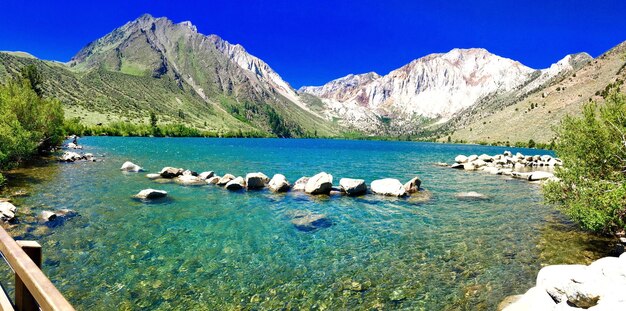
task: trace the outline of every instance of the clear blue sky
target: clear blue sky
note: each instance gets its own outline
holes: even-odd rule
[[[236,1],[187,1],[183,0],[167,1],[158,0],[56,1],[2,0],[0,15],[0,50],[19,50],[29,52],[40,58],[67,61],[83,46],[144,13],[149,13],[156,17],[166,16],[176,22],[191,20],[203,34],[216,34],[230,42],[242,44],[248,51],[266,61],[287,81],[295,87],[303,85],[318,85],[347,74],[374,71],[384,74],[415,59],[434,52],[446,52],[454,48],[482,47],[498,55],[514,59],[534,68],[544,68],[568,54],[584,51],[595,57],[626,39],[626,0],[596,1],[438,1],[358,1]]]

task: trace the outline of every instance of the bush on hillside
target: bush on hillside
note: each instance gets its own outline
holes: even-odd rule
[[[565,163],[564,167],[556,170],[556,175],[562,182],[548,182],[544,187],[544,195],[548,202],[559,204],[566,214],[579,223],[584,229],[604,233],[613,233],[624,229],[626,224],[626,101],[623,95],[613,92],[607,98],[606,104],[600,107],[593,102],[584,107],[582,117],[565,117],[557,131],[560,140],[556,147],[557,154]]]
[[[52,147],[61,143],[64,137],[62,127],[64,116],[61,104],[57,99],[42,98],[32,85],[38,86],[41,81],[35,81],[38,75],[34,68],[23,71],[28,74],[22,78],[10,81],[5,85],[0,85],[0,169],[5,169],[13,166],[39,152],[47,151]]]

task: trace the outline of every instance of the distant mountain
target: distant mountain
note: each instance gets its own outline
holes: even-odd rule
[[[318,87],[304,86],[298,91],[320,97],[325,109],[317,109],[329,119],[338,119],[346,126],[371,133],[399,135],[410,133],[419,133],[425,127],[432,127],[432,123],[445,124],[459,112],[472,108],[482,101],[506,94],[510,99],[518,98],[538,88],[587,62],[591,57],[585,53],[569,56],[545,70],[535,70],[515,61],[497,56],[484,49],[454,49],[446,54],[432,54],[418,59],[383,76],[373,73],[358,75],[349,75]]]
[[[163,119],[169,122],[185,122],[194,127],[225,130],[264,131],[283,137],[304,136],[316,132],[320,135],[335,135],[339,132],[338,128],[311,111],[291,87],[263,61],[247,53],[242,46],[231,44],[215,35],[206,36],[197,32],[197,28],[189,22],[175,23],[165,18],[155,18],[149,15],[143,15],[84,47],[63,68],[55,67],[51,76],[63,76],[72,82],[64,83],[50,82],[49,93],[61,98],[68,106],[69,115],[78,115],[88,121],[96,120],[101,123],[111,120],[127,117],[146,119],[150,111],[163,115]],[[25,63],[25,58],[8,60],[11,55],[4,55],[2,65]],[[92,96],[85,98],[81,92],[93,92]],[[12,68],[5,71],[16,71]]]
[[[512,99],[487,100],[479,103],[475,106],[460,112],[453,118],[445,131],[441,131],[442,136],[450,135],[452,140],[459,140],[477,142],[528,142],[530,138],[537,142],[547,143],[557,139],[553,130],[566,115],[578,115],[582,110],[583,105],[591,101],[603,103],[610,88],[617,88],[622,93],[626,93],[626,87],[622,86],[626,78],[626,42],[623,42],[600,56],[594,59],[585,54],[579,54],[568,56],[557,64],[559,75],[529,92]],[[547,70],[554,70],[554,66]]]

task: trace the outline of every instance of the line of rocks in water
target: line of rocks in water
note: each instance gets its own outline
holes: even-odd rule
[[[282,193],[290,191],[306,193],[313,196],[338,194],[355,197],[365,195],[370,192],[379,195],[403,198],[419,192],[429,193],[420,188],[421,180],[416,176],[403,185],[398,179],[389,178],[374,180],[368,187],[364,179],[340,178],[339,187],[333,186],[333,176],[325,172],[321,172],[311,177],[300,177],[292,186],[283,174],[275,174],[271,179],[266,175],[260,172],[248,173],[245,177],[228,174],[217,176],[212,170],[200,173],[175,167],[165,167],[158,173],[146,174],[148,178],[160,183],[173,182],[186,186],[216,185],[235,192],[242,191],[255,191],[267,188],[274,193]],[[332,222],[325,214],[300,211],[289,214],[292,223],[299,231],[310,231],[331,226]],[[153,189],[144,189],[132,197],[145,201],[160,199],[167,197],[167,191]],[[126,172],[140,172],[145,171],[142,167],[131,162],[125,162],[120,169]]]
[[[588,265],[553,265],[542,268],[538,273],[535,287],[528,290],[525,294],[507,297],[500,304],[497,310],[514,311],[557,310],[626,310],[626,252],[617,257],[606,257],[599,259]]]
[[[494,155],[493,156],[485,154],[479,155],[459,155],[454,158],[455,163],[451,165],[442,162],[437,164],[438,166],[449,167],[453,169],[459,169],[467,171],[484,171],[494,175],[505,175],[520,179],[531,181],[552,180],[558,180],[553,173],[537,169],[551,169],[563,165],[561,159],[553,157],[549,155],[524,155],[518,152],[514,156],[510,151],[506,151],[502,154]]]

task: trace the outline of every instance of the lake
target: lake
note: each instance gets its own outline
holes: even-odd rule
[[[603,255],[605,241],[576,230],[554,207],[543,204],[539,185],[488,174],[437,167],[433,162],[452,162],[457,154],[497,154],[507,150],[529,154],[552,154],[548,151],[484,146],[404,142],[288,139],[230,139],[85,137],[79,141],[99,162],[57,163],[53,161],[11,172],[11,190],[24,189],[31,195],[15,199],[20,223],[9,231],[19,239],[35,239],[43,245],[44,271],[78,310],[215,310],[219,309],[280,310],[410,309],[415,310],[493,310],[505,296],[522,293],[533,285],[541,265],[560,263],[586,263]],[[391,176],[404,182],[419,175],[423,187],[432,193],[432,200],[398,199],[369,195],[361,197],[324,196],[314,197],[299,193],[274,194],[266,190],[234,193],[216,186],[186,187],[175,184],[159,184],[145,177],[145,173],[123,173],[119,169],[124,161],[132,161],[152,173],[169,166],[245,176],[247,172],[282,173],[293,183],[296,179],[323,171],[333,174],[335,186],[342,177],[361,178],[370,181]],[[298,231],[290,222],[292,214],[303,211],[326,214],[333,225],[311,232]],[[43,210],[74,209],[81,215],[54,227],[42,225],[34,217]],[[166,189],[171,199],[149,204],[133,200],[131,196],[144,188]],[[485,201],[459,201],[455,196],[457,192],[476,191],[492,197]]]

